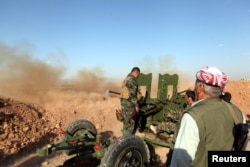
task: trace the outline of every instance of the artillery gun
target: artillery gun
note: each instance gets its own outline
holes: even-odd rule
[[[124,166],[139,167],[149,166],[153,162],[158,161],[159,158],[155,152],[155,147],[171,147],[173,136],[175,129],[175,125],[179,122],[185,107],[185,98],[184,94],[186,90],[177,93],[178,78],[179,79],[177,74],[169,75],[170,74],[159,75],[157,97],[155,98],[151,98],[152,73],[146,74],[141,73],[138,79],[138,84],[140,88],[145,88],[144,95],[141,100],[139,113],[136,118],[136,128],[139,128],[140,135],[128,135],[117,137],[110,131],[102,132],[98,134],[95,126],[92,122],[83,119],[74,121],[68,125],[65,129],[60,131],[62,138],[61,142],[55,144],[51,144],[44,148],[36,150],[39,156],[46,156],[57,150],[64,150],[67,155],[71,156],[71,158],[64,162],[63,166],[66,167],[77,166],[100,167],[126,167]],[[165,124],[167,128],[160,131],[156,134],[150,130],[150,125],[158,126],[161,124]],[[110,90],[107,92],[119,95],[119,92]]]

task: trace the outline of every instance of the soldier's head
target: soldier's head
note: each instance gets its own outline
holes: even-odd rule
[[[196,75],[195,89],[196,99],[200,100],[201,99],[205,99],[211,97],[220,97],[222,94],[226,85],[228,82],[228,77],[221,71],[218,68],[214,67],[210,67],[206,66],[197,72]]]
[[[195,101],[195,92],[191,90],[187,90],[189,91],[186,91],[185,96],[186,103],[190,105]]]
[[[140,70],[139,67],[133,67],[131,71],[131,75],[132,75],[136,78],[138,78],[140,74]]]

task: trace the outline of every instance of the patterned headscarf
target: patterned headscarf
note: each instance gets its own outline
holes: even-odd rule
[[[222,72],[217,68],[215,67],[211,67],[205,66],[205,67],[201,69],[201,70],[197,72],[196,77],[199,80],[209,85],[218,86],[223,90],[228,82],[228,77]]]

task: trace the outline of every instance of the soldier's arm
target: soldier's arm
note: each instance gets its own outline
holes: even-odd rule
[[[137,93],[138,89],[137,82],[135,79],[130,79],[127,83],[127,85],[129,92],[131,102],[137,107],[138,107]]]

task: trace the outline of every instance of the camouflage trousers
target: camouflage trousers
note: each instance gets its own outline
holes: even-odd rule
[[[174,133],[174,132],[176,128],[176,124],[172,122],[160,122],[162,123],[158,124],[157,129],[158,132],[161,132]]]
[[[134,104],[133,104],[125,99],[121,99],[121,109],[124,117],[122,133],[123,133],[123,135],[131,134],[135,134],[135,122],[131,117],[135,110],[135,108]]]

